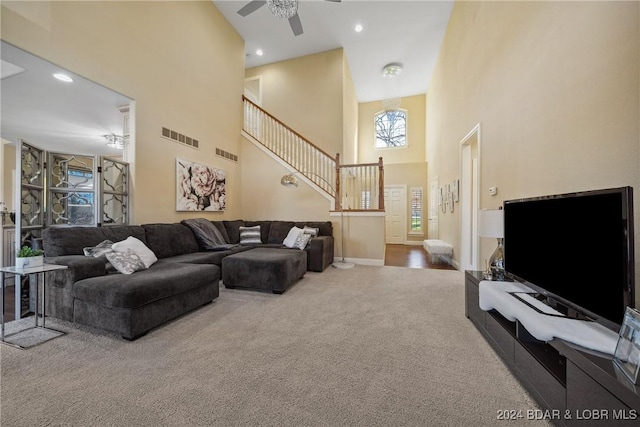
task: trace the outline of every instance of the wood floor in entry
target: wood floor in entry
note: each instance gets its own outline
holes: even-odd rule
[[[455,268],[447,264],[437,264],[429,262],[426,252],[422,246],[391,244],[386,244],[385,263],[386,266],[396,266],[414,268],[432,269],[455,270]]]

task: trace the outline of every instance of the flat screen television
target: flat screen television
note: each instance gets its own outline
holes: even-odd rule
[[[505,269],[507,276],[532,288],[546,301],[564,314],[591,319],[615,331],[619,330],[627,306],[634,307],[634,269],[633,194],[631,187],[616,188],[504,201],[504,253]]]

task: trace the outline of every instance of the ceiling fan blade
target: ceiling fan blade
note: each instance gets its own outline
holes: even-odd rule
[[[289,19],[289,23],[292,30],[295,36],[299,36],[299,35],[303,34],[303,30],[300,18],[298,14],[297,14],[290,18]]]
[[[326,0],[324,1],[337,2],[341,2],[341,0]]]
[[[245,17],[250,14],[254,12],[266,4],[266,0],[252,0],[247,4],[240,9],[239,9],[237,13],[243,17]]]

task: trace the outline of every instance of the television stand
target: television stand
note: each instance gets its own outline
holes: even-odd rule
[[[623,374],[617,372],[610,355],[605,355],[556,339],[549,342],[538,341],[517,321],[513,323],[494,310],[486,312],[479,308],[479,283],[484,279],[481,271],[466,271],[465,276],[465,314],[501,358],[514,375],[540,406],[543,411],[535,413],[557,426],[638,426],[640,419],[640,386],[636,386],[627,381]],[[534,411],[539,408],[530,408]]]
[[[509,292],[513,297],[542,315],[565,318],[592,322],[595,320],[587,316],[582,313],[567,306],[540,293],[520,292]],[[547,312],[542,310],[528,299],[523,296],[529,296],[537,301],[539,301],[552,309],[558,313]]]

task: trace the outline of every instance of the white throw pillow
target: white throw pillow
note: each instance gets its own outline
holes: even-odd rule
[[[147,269],[156,262],[157,258],[153,252],[141,241],[133,236],[129,236],[128,238],[122,241],[113,244],[112,249],[117,252],[126,252],[128,249],[140,258],[144,264]]]
[[[298,237],[301,232],[302,234],[303,230],[302,229],[295,226],[291,228],[287,236],[284,240],[283,245],[289,248],[293,248]]]

